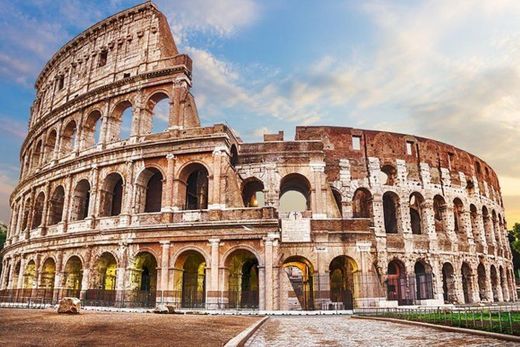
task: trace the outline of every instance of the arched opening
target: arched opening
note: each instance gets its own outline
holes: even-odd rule
[[[423,262],[417,261],[414,267],[415,278],[416,292],[416,298],[419,300],[424,300],[433,299],[433,285],[431,267]]]
[[[354,274],[357,270],[357,266],[355,262],[352,258],[345,256],[338,256],[332,260],[329,266],[330,299],[335,306],[335,308],[349,309],[353,309],[354,305],[354,295],[355,291],[354,282]]]
[[[502,243],[500,238],[500,234],[498,228],[498,218],[495,210],[492,210],[491,215],[491,222],[494,238],[495,236],[495,241],[498,246],[501,247]]]
[[[254,254],[246,250],[236,250],[227,257],[225,264],[228,271],[228,304],[230,308],[258,308],[259,302],[258,261]]]
[[[65,266],[63,281],[63,288],[65,292],[65,296],[70,296],[79,298],[82,283],[83,273],[82,263],[79,257],[75,256],[71,256],[68,260]]]
[[[63,186],[58,186],[54,191],[51,198],[50,205],[49,221],[49,225],[53,225],[58,223],[62,221],[63,215],[64,202],[65,192]]]
[[[109,252],[104,252],[95,262],[93,271],[91,273],[91,282],[90,287],[93,289],[97,289],[109,291],[112,291],[116,289],[117,267],[117,262],[114,256]]]
[[[101,113],[98,111],[92,111],[88,116],[84,124],[82,131],[84,144],[83,143],[84,148],[89,148],[98,144],[102,142],[100,137],[102,122]]]
[[[452,303],[452,304],[457,302],[454,275],[454,270],[452,264],[448,262],[443,264],[442,270],[443,290],[443,297],[445,303]]]
[[[144,133],[158,133],[167,130],[169,125],[170,103],[169,97],[165,93],[159,92],[150,97],[148,101],[147,106],[150,114],[150,118],[143,124]]]
[[[185,209],[189,210],[208,209],[208,197],[209,175],[207,169],[202,164],[194,163],[187,166],[183,171],[180,177],[182,182],[185,182]]]
[[[47,258],[44,263],[42,269],[41,277],[40,282],[40,288],[43,288],[52,291],[54,288],[55,281],[56,267],[55,261],[51,258]]]
[[[21,267],[21,261],[18,261],[15,266],[13,274],[12,285],[13,288],[20,289],[18,284],[19,280],[20,271]]]
[[[495,266],[491,265],[490,269],[491,285],[492,292],[493,296],[493,301],[498,303],[499,299],[499,292],[498,288],[499,282],[497,271]]]
[[[30,215],[32,202],[30,198],[27,198],[24,205],[24,209],[22,223],[22,231],[26,231],[30,227],[29,224]]]
[[[396,184],[397,180],[397,172],[396,168],[392,165],[387,164],[381,167],[381,180],[385,186],[386,185],[392,186]]]
[[[238,153],[237,146],[233,144],[230,149],[230,163],[232,167],[235,167],[238,163]]]
[[[24,158],[23,159],[23,174],[26,175],[29,173],[31,166],[31,162],[32,154],[31,150],[28,150],[28,151]]]
[[[311,209],[311,186],[306,177],[300,174],[294,173],[286,176],[281,180],[279,202],[279,212],[283,213],[296,212],[303,212]]]
[[[488,245],[491,245],[493,243],[492,230],[492,223],[488,210],[486,206],[482,206],[482,217],[485,234],[486,241],[488,242]]]
[[[396,193],[390,192],[386,192],[383,196],[383,205],[384,215],[385,229],[386,233],[398,233],[399,229],[398,224],[399,202],[399,198]]]
[[[372,207],[373,200],[372,195],[369,190],[364,188],[360,188],[355,191],[353,198],[352,204],[353,212],[353,218],[373,218],[373,205]]]
[[[31,289],[35,287],[36,281],[36,267],[35,263],[32,259],[27,265],[24,272],[23,287],[25,289]]]
[[[464,207],[462,202],[459,198],[455,198],[453,202],[454,208],[453,206],[454,220],[454,228],[455,232],[464,232],[462,217],[464,211]]]
[[[473,284],[472,280],[473,274],[471,268],[468,263],[464,262],[462,264],[461,270],[462,284],[464,299],[464,303],[468,304],[473,302],[473,296],[472,298],[473,288]]]
[[[395,259],[389,262],[387,270],[387,300],[397,301],[399,305],[404,305],[412,303],[407,294],[408,290],[406,274],[405,265],[399,260]]]
[[[75,188],[72,202],[71,219],[73,221],[80,220],[84,220],[88,216],[90,200],[90,184],[86,179],[82,179],[84,180],[79,181]]]
[[[42,221],[43,211],[45,199],[45,194],[42,192],[40,192],[37,197],[35,201],[34,212],[33,216],[32,227],[35,228],[39,227],[42,225]]]
[[[264,186],[263,182],[256,178],[252,178],[245,181],[243,185],[242,192],[243,201],[245,207],[264,207],[265,205]]]
[[[132,134],[132,129],[133,115],[132,104],[128,101],[123,101],[116,106],[113,111],[110,121],[112,124],[112,126],[107,128],[109,129],[108,136],[108,142],[114,142],[128,139]]]
[[[64,129],[61,135],[61,145],[60,152],[62,155],[66,155],[72,153],[75,149],[77,138],[77,126],[75,121],[70,121]]]
[[[129,287],[132,292],[134,305],[148,307],[155,306],[156,302],[157,274],[157,262],[155,257],[149,252],[140,252],[135,258],[130,268],[131,274]]]
[[[101,191],[101,207],[100,216],[117,216],[121,214],[123,198],[123,179],[120,174],[116,173],[110,173],[105,179],[103,187]]]
[[[53,128],[49,134],[45,143],[45,147],[44,152],[45,152],[44,157],[45,162],[48,162],[53,159],[54,155],[54,152],[56,144],[57,134],[55,130]]]
[[[177,289],[180,290],[181,302],[181,306],[185,308],[205,308],[206,282],[206,262],[204,256],[198,252],[193,250],[188,250],[180,255],[176,262],[176,268],[182,272],[182,276],[178,277],[176,285]]]
[[[435,230],[438,232],[442,233],[446,231],[447,230],[446,225],[446,210],[447,208],[446,203],[443,197],[439,195],[434,196],[433,204],[434,214],[435,226]]]
[[[424,229],[423,228],[423,213],[424,213],[423,209],[424,197],[419,193],[415,192],[410,195],[409,205],[409,209],[411,225],[412,234],[422,234]]]
[[[342,197],[340,191],[333,187],[331,187],[331,188],[333,195],[334,201],[338,210],[340,216],[343,216],[342,199]]]
[[[314,270],[311,263],[306,258],[299,256],[293,256],[285,260],[283,267],[288,278],[288,281],[294,295],[289,294],[289,300],[288,304],[290,309],[309,310],[314,310],[313,277]]]
[[[41,163],[42,156],[43,150],[43,143],[40,139],[34,148],[32,155],[32,168],[35,169],[39,167]]]
[[[484,265],[480,263],[477,268],[477,275],[478,279],[479,293],[480,301],[487,301],[488,299],[487,294],[486,275],[486,271]]]
[[[139,213],[145,213],[160,212],[162,205],[163,177],[162,173],[157,168],[146,168],[139,176],[136,182],[135,191],[137,204]]]

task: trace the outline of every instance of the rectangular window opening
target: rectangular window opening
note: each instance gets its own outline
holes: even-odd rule
[[[406,151],[407,155],[413,155],[413,144],[415,143],[408,141],[406,143]]]
[[[99,56],[98,64],[98,68],[99,67],[105,66],[107,62],[108,52],[106,51],[102,51]]]
[[[359,136],[352,136],[352,146],[353,150],[360,150],[361,148],[361,137]]]

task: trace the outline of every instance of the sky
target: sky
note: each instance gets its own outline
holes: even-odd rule
[[[469,151],[489,163],[499,174],[509,227],[520,220],[520,22],[520,0],[445,1],[263,0],[155,0],[156,4],[167,16],[179,50],[190,55],[194,62],[193,91],[203,125],[226,122],[246,141],[259,141],[265,132],[286,131],[286,139],[293,138],[295,125],[332,125],[403,132],[436,139]],[[132,0],[0,0],[0,154],[0,218],[8,222],[9,210],[8,198],[19,177],[19,150],[26,133],[30,106],[34,97],[34,81],[41,68],[59,47],[97,21],[141,2]]]

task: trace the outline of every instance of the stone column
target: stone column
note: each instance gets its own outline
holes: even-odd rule
[[[264,258],[265,290],[265,298],[264,305],[263,309],[268,310],[273,310],[273,239],[269,236],[264,239]],[[258,278],[261,278],[260,274]]]
[[[209,242],[211,249],[210,269],[209,274],[209,284],[206,296],[207,309],[219,309],[218,305],[220,297],[223,294],[219,292],[219,253],[220,239],[210,239]]]
[[[164,298],[164,291],[166,291],[168,287],[169,277],[169,273],[170,251],[170,241],[160,241],[161,246],[162,250],[161,257],[161,270],[160,285],[158,289],[159,290],[163,292],[162,294]]]
[[[173,187],[174,189],[174,177],[176,158],[172,153],[166,154],[167,164],[166,183],[165,192],[162,205],[162,212],[171,212],[174,205],[173,199],[174,195]]]
[[[223,147],[216,147],[213,152],[213,161],[212,170],[213,172],[212,179],[209,180],[208,209],[218,209],[225,208],[225,204],[221,202],[221,197],[225,195],[221,193],[221,175],[222,161],[223,157],[227,155],[227,149]]]
[[[92,165],[90,176],[91,180],[90,195],[90,199],[88,209],[88,218],[93,219],[98,216],[98,212],[97,208],[98,204],[98,200],[100,200],[99,191],[99,171],[98,167],[95,163],[94,165]],[[91,228],[95,228],[95,223],[91,223]]]
[[[21,258],[20,267],[17,285],[16,289],[22,289],[23,287],[24,276],[25,266],[25,255],[22,255]]]
[[[265,280],[265,267],[263,266],[258,266],[258,276],[259,296],[259,310],[266,310],[265,300],[266,290],[265,286],[267,284]]]
[[[368,278],[365,275],[369,274],[370,268],[369,260],[370,258],[370,251],[373,244],[369,241],[356,241],[356,247],[357,251],[360,257],[359,279],[359,283],[357,287],[357,292],[352,293],[354,298],[357,298],[356,306],[361,307],[366,307],[370,304],[371,298],[366,295],[367,294],[362,291],[374,284],[367,283]]]
[[[7,284],[7,289],[8,289],[12,290],[15,285],[17,285],[17,283],[15,284],[13,280],[15,272],[15,268],[17,263],[17,259],[16,258],[12,258],[12,264],[10,269],[9,280]]]
[[[50,193],[51,195],[50,188],[50,184],[51,183],[47,182],[44,189],[45,195],[45,199],[44,199],[42,215],[41,220],[42,236],[46,235],[46,232],[48,224],[48,216],[50,205],[50,198],[51,200]]]
[[[68,175],[66,181],[64,203],[63,211],[62,213],[63,231],[66,232],[68,223],[69,222],[70,212],[72,209],[71,203],[72,201],[73,189],[72,184],[73,180],[72,175]]]
[[[310,164],[311,169],[313,173],[313,184],[314,188],[312,191],[311,198],[312,212],[313,218],[327,218],[327,213],[326,198],[323,191],[322,182],[322,176],[324,173],[325,167],[325,163],[321,162],[316,162]]]
[[[63,119],[60,119],[59,124],[56,131],[56,141],[55,146],[53,150],[53,154],[51,160],[54,163],[59,159],[60,155],[60,150],[62,143],[63,122]]]
[[[130,217],[132,214],[132,207],[134,204],[134,165],[134,161],[130,160],[126,162],[127,166],[127,173],[125,181],[125,186],[124,188],[122,212],[120,218],[120,225],[125,226],[130,224]]]

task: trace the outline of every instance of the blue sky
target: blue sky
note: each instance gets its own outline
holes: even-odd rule
[[[285,130],[288,138],[293,136],[295,126],[301,124],[323,124],[398,131],[436,138],[472,152],[490,163],[500,175],[509,224],[520,219],[520,114],[520,2],[507,0],[479,1],[402,1],[218,0],[156,0],[156,4],[167,15],[180,51],[188,53],[194,61],[194,92],[203,124],[208,125],[225,121],[236,129],[246,141],[259,140],[264,132]],[[28,111],[34,95],[33,83],[41,67],[61,45],[97,21],[140,2],[127,0],[82,1],[28,0],[3,1],[0,5],[0,128],[4,131],[0,141],[0,219],[6,220],[9,213],[7,199],[18,178],[18,152],[26,130]]]

